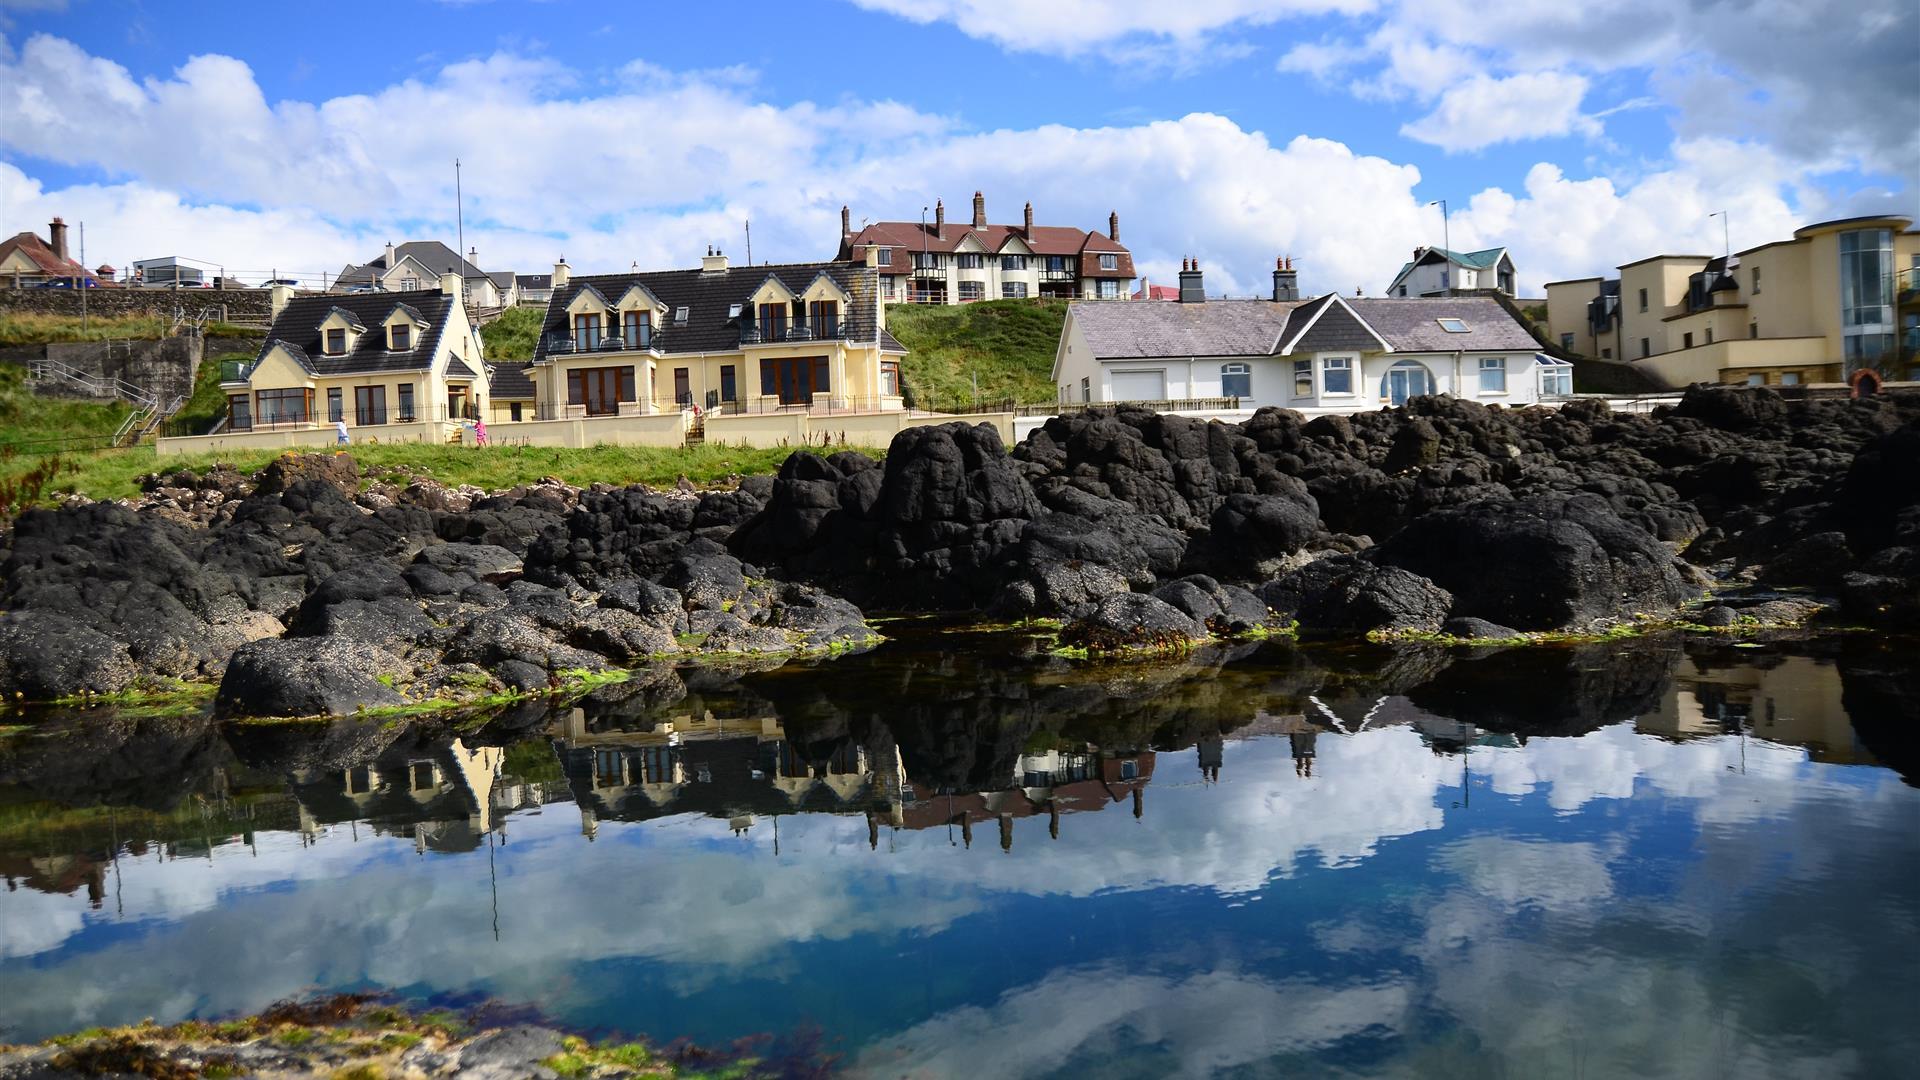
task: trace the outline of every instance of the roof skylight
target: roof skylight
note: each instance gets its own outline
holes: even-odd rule
[[[1435,320],[1446,333],[1470,333],[1469,327],[1463,319],[1451,317],[1445,317]]]

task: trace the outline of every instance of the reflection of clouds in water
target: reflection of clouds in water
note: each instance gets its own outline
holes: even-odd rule
[[[27,887],[0,896],[0,908],[4,908],[4,918],[0,918],[0,959],[30,955],[57,947],[68,938],[84,929],[86,905],[84,889],[79,897],[42,893]]]
[[[1128,1074],[1203,1076],[1293,1053],[1310,1053],[1356,1033],[1387,1035],[1401,1027],[1410,995],[1402,982],[1336,987],[1274,981],[1235,972],[1213,972],[1178,978],[1097,967],[1055,971],[1038,982],[1009,991],[989,1007],[966,1006],[943,1013],[864,1049],[850,1070],[855,1076],[966,1077],[1019,1078],[1068,1070],[1081,1075],[1101,1075],[1104,1065],[1124,1062]]]
[[[1563,913],[1610,898],[1613,890],[1605,853],[1596,844],[1514,840],[1492,835],[1476,835],[1444,846],[1435,861],[1458,876],[1473,891],[1510,911],[1532,906]]]

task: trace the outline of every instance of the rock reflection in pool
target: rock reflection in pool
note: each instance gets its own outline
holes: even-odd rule
[[[93,1024],[247,1011],[309,988],[389,987],[418,999],[480,994],[537,1006],[565,1025],[707,1041],[818,1025],[857,1072],[1021,1076],[1085,1070],[1120,1075],[1343,1068],[1358,1074],[1835,1075],[1893,1073],[1920,1048],[1903,1019],[1914,993],[1920,808],[1911,752],[1920,688],[1910,649],[1852,638],[1748,649],[1670,639],[1522,651],[1233,648],[1169,668],[1075,668],[994,637],[908,634],[867,657],[734,676],[664,669],[550,715],[521,707],[474,731],[356,724],[270,726],[85,714],[0,744],[0,983],[0,1035],[26,1039]]]

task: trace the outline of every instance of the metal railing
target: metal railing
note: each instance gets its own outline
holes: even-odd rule
[[[760,320],[749,323],[743,322],[740,332],[741,345],[802,341],[845,339],[850,336],[850,328],[846,320],[836,316],[779,320]]]
[[[1063,402],[1043,404],[1025,404],[1016,406],[1014,410],[1017,416],[1027,417],[1060,415],[1093,409],[1118,407],[1145,408],[1157,412],[1206,411],[1236,411],[1242,408],[1240,396],[1222,396],[1179,399],[1143,400],[1103,402]]]
[[[546,354],[551,355],[566,355],[655,349],[661,332],[644,323],[633,333],[607,333],[599,331],[582,331],[551,333],[545,335]]]
[[[32,381],[54,383],[93,397],[116,397],[150,408],[156,407],[158,403],[157,395],[143,388],[116,377],[96,375],[60,361],[47,358],[31,360],[29,367],[29,376]]]
[[[252,372],[258,364],[253,361],[222,361],[221,366],[220,382],[224,384],[229,383],[243,383],[248,381]]]

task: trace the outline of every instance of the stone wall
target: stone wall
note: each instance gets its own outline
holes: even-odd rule
[[[192,318],[206,313],[216,320],[265,324],[270,313],[270,289],[245,290],[101,288],[84,291],[87,314],[104,317],[132,315],[172,317],[179,309]],[[67,289],[10,288],[0,285],[0,314],[46,314],[78,317],[81,313],[82,291]]]
[[[162,340],[83,342],[11,347],[0,351],[0,362],[29,366],[42,358],[60,362],[95,379],[118,379],[158,396],[164,404],[176,396],[189,398],[204,352],[203,339],[196,335],[182,335]],[[82,391],[72,383],[50,378],[36,385],[36,392],[61,397],[83,396]]]

